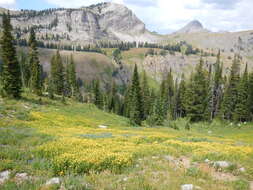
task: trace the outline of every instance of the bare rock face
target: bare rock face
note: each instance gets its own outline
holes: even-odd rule
[[[76,43],[80,44],[91,43],[98,41],[126,41],[131,42],[135,41],[148,42],[155,42],[158,37],[146,30],[144,23],[138,19],[132,11],[123,5],[112,3],[102,3],[77,9],[50,9],[42,11],[26,11],[12,12],[12,23],[14,28],[21,38],[27,37],[29,27],[35,26],[38,38],[42,41],[56,41]],[[1,15],[0,20],[1,22]]]

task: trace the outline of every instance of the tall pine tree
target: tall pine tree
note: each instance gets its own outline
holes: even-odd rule
[[[53,92],[59,95],[63,95],[65,92],[65,85],[64,87],[65,81],[64,67],[63,65],[61,56],[58,50],[55,55],[52,57],[51,62],[51,79]]]
[[[253,73],[252,71],[249,75],[248,84],[248,99],[247,103],[249,111],[249,118],[252,122],[253,118]]]
[[[142,91],[143,103],[143,107],[144,121],[147,118],[150,112],[150,106],[151,108],[150,103],[151,105],[150,98],[150,89],[148,83],[146,72],[144,70],[141,86]]]
[[[240,80],[240,81],[238,85],[237,90],[238,90],[236,103],[235,108],[233,115],[233,120],[243,122],[248,120],[249,119],[249,115],[248,98],[248,94],[249,90],[248,83],[248,74],[247,65],[246,65],[244,73]]]
[[[67,64],[66,73],[67,86],[69,87],[70,92],[70,96],[73,97],[77,95],[78,95],[79,90],[77,82],[76,71],[73,55],[71,55],[70,60],[71,61]]]
[[[42,79],[42,67],[40,64],[38,56],[37,43],[36,39],[36,35],[34,31],[34,30],[33,26],[30,31],[29,45],[30,49],[29,50],[29,63],[31,72],[30,73],[30,87],[32,91],[33,92],[38,95],[41,95],[42,93],[43,82]]]
[[[237,89],[239,81],[240,81],[240,74],[239,59],[237,55],[235,55],[231,69],[230,75],[226,87],[222,103],[221,108],[221,117],[224,119],[228,120],[232,120],[232,118],[237,102],[238,89]]]
[[[9,11],[8,14],[3,14],[2,19],[2,24],[3,30],[0,42],[1,46],[1,54],[3,62],[2,83],[3,91],[4,95],[13,98],[20,98],[22,85],[21,76],[20,66],[17,59],[16,54],[16,50],[14,44],[14,39],[12,35],[12,29]]]
[[[140,83],[138,69],[137,70],[137,65],[135,65],[132,80],[130,96],[130,120],[135,123],[139,125],[141,124],[141,122],[144,118],[143,104],[143,100]]]
[[[192,121],[200,121],[204,119],[204,115],[207,103],[207,98],[206,100],[207,94],[207,84],[206,79],[205,72],[203,68],[203,61],[202,56],[200,60],[200,61],[196,68],[196,73],[195,73],[191,76],[191,80],[189,85],[187,86],[185,103],[185,107],[187,115],[191,120]]]

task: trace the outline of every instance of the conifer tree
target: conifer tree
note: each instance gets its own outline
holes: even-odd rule
[[[207,102],[206,103],[207,89],[207,85],[205,73],[203,67],[203,60],[201,56],[200,63],[197,65],[196,69],[196,73],[195,73],[191,76],[191,80],[190,83],[187,88],[186,93],[186,97],[185,102],[187,115],[191,120],[192,121],[199,121],[203,120]]]
[[[144,120],[148,117],[150,110],[150,103],[151,105],[150,98],[150,89],[148,84],[147,75],[146,77],[146,73],[144,70],[142,81],[141,87],[142,89],[143,105],[144,116]]]
[[[142,94],[140,84],[139,75],[137,67],[135,64],[134,71],[132,79],[130,99],[130,120],[135,123],[139,125],[140,125],[144,117],[143,104]]]
[[[223,64],[221,63],[220,56],[220,50],[217,55],[217,60],[215,64],[214,70],[214,74],[211,91],[211,111],[210,118],[211,120],[215,118],[218,115],[221,104],[223,92],[222,93],[223,78],[222,80]]]
[[[160,94],[159,98],[160,98],[159,102],[160,100],[159,104],[161,101],[161,115],[163,118],[164,120],[167,116],[168,110],[168,97],[169,99],[167,91],[166,80],[164,80],[161,82],[160,89]]]
[[[184,103],[185,101],[185,96],[186,88],[185,84],[184,75],[182,75],[181,80],[179,85],[178,86],[176,82],[175,93],[175,95],[173,101],[174,106],[173,111],[174,109],[173,114],[174,112],[173,118],[175,119],[181,117],[185,117],[186,112]]]
[[[222,103],[221,110],[221,117],[224,119],[228,120],[232,120],[232,118],[235,108],[237,99],[238,91],[237,87],[240,80],[240,75],[239,60],[237,55],[235,55],[234,58],[233,63],[231,67],[231,70],[230,75],[228,81],[227,87],[226,87]]]
[[[29,56],[30,74],[30,87],[32,91],[33,92],[38,95],[41,95],[42,93],[43,82],[42,81],[42,67],[39,62],[37,46],[36,35],[33,28],[31,28],[30,32],[29,45],[30,47],[29,52]]]
[[[167,95],[168,97],[166,105],[167,103],[167,112],[172,113],[173,100],[174,92],[174,82],[172,73],[172,69],[170,67],[170,70],[168,74],[167,73],[166,86]]]
[[[248,120],[249,118],[248,98],[248,94],[249,90],[248,85],[248,74],[247,65],[246,65],[244,73],[240,80],[239,84],[238,82],[237,92],[238,90],[236,103],[235,108],[235,110],[233,114],[233,120],[243,122]]]
[[[161,96],[158,96],[155,100],[154,104],[152,106],[152,110],[151,108],[150,114],[147,119],[147,123],[152,126],[155,125],[162,125],[164,121],[164,117],[163,114],[164,110],[163,109],[162,100]]]
[[[2,86],[4,95],[5,95],[12,98],[20,98],[22,85],[21,76],[20,66],[17,59],[16,54],[16,50],[14,44],[14,39],[12,35],[12,27],[10,21],[10,15],[8,11],[8,14],[3,14],[2,19],[2,24],[3,30],[0,42],[1,46],[1,55],[3,62],[2,82]]]
[[[78,87],[76,73],[75,65],[73,57],[73,55],[71,55],[70,59],[70,63],[67,64],[66,75],[67,85],[69,88],[70,92],[70,96],[73,97],[77,95],[79,90]]]
[[[249,120],[252,121],[253,119],[253,73],[252,71],[249,75],[248,84],[248,98],[247,103],[249,111]]]
[[[94,103],[99,109],[103,109],[103,96],[100,88],[100,84],[99,80],[95,80],[93,86],[94,84],[93,88],[94,98]]]
[[[30,67],[28,59],[27,60],[26,55],[22,50],[18,56],[18,60],[20,65],[21,75],[22,86],[25,88],[28,88],[29,87],[30,75]]]
[[[109,94],[108,109],[110,112],[114,112],[114,113],[116,112],[117,100],[117,91],[115,81],[113,81],[111,85],[110,93]]]
[[[52,56],[51,63],[51,77],[53,88],[54,93],[58,94],[59,95],[63,95],[64,92],[65,94],[65,85],[64,87],[65,81],[64,72],[64,68],[60,54],[59,51],[59,49],[53,57]]]
[[[130,115],[131,101],[131,85],[129,85],[128,87],[127,85],[126,91],[124,95],[124,99],[123,110],[123,116],[128,117],[129,119]]]

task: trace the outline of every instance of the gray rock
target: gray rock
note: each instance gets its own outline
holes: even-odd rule
[[[27,173],[18,173],[15,175],[15,179],[16,183],[20,184],[21,183],[27,180],[30,180],[31,179],[30,175],[29,177]]]
[[[214,165],[213,163],[214,167],[221,168],[227,168],[232,164],[230,162],[224,161],[216,161],[215,163],[214,161]]]
[[[46,182],[46,185],[49,185],[60,184],[60,179],[61,178],[56,177],[52,178]]]
[[[239,168],[239,171],[242,173],[246,172],[246,169],[244,167],[240,167],[242,168]]]
[[[171,162],[174,161],[174,157],[170,156],[171,155],[168,155],[164,156],[164,159]]]
[[[181,186],[181,190],[193,190],[194,188],[195,187],[191,184],[185,184]]]
[[[104,125],[99,125],[98,127],[102,129],[107,129],[108,127]]]
[[[49,35],[47,36],[59,34],[63,42],[71,41],[82,45],[103,40],[111,41],[115,40],[124,41],[141,41],[154,42],[158,37],[147,30],[144,23],[139,19],[136,16],[132,11],[122,4],[111,3],[102,3],[92,6],[73,9],[69,10],[69,9],[54,10],[50,13],[40,14],[36,12],[33,17],[28,17],[20,11],[16,11],[16,17],[12,17],[13,28],[19,27],[22,31],[32,25],[40,26],[40,30],[35,31],[41,35],[45,36],[47,34]],[[21,33],[22,38],[27,36],[25,33]]]
[[[0,173],[0,184],[2,184],[10,178],[10,173],[12,172],[8,171],[4,171]]]
[[[209,163],[211,161],[209,159],[205,159],[205,163]]]

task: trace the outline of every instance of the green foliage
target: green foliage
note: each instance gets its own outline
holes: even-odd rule
[[[38,56],[37,43],[36,39],[36,35],[33,28],[32,27],[30,31],[29,46],[30,46],[29,53],[29,57],[30,75],[30,87],[32,91],[33,92],[38,95],[42,95],[43,80],[42,77],[43,72],[42,65],[40,65]]]
[[[203,69],[203,59],[201,58],[200,62],[197,66],[196,71],[191,77],[191,80],[187,87],[185,94],[185,107],[187,116],[194,122],[203,120],[204,119],[204,115],[207,103],[207,98],[206,100],[207,94],[207,85],[205,73]]]
[[[114,50],[112,54],[114,61],[118,64],[120,64],[121,58],[122,60],[121,50],[117,48],[117,49]]]
[[[248,190],[249,188],[249,183],[245,180],[240,180],[242,179],[238,180],[237,180],[234,182],[233,183],[234,190]]]
[[[1,55],[3,62],[2,82],[2,87],[4,95],[9,97],[12,98],[20,98],[21,94],[21,89],[22,85],[21,78],[20,66],[17,59],[16,54],[16,50],[14,44],[14,39],[12,35],[12,27],[10,21],[10,15],[8,11],[8,15],[4,14],[3,13],[2,22],[3,30],[0,42],[1,46]]]
[[[144,114],[143,119],[145,120],[148,116],[150,112],[151,108],[151,96],[150,89],[148,84],[147,75],[146,77],[146,73],[144,70],[143,77],[141,82],[141,86],[143,101],[143,110]]]
[[[240,74],[239,76],[240,71],[239,64],[239,59],[237,55],[235,55],[231,69],[231,73],[230,74],[228,83],[225,90],[224,96],[221,107],[221,115],[223,119],[231,120],[236,106],[238,93],[238,84],[240,80]]]
[[[77,82],[76,70],[74,60],[73,55],[71,55],[70,60],[71,61],[67,64],[66,69],[66,86],[67,94],[71,97],[73,97],[78,96],[79,92],[79,88]]]
[[[55,55],[52,57],[51,62],[51,79],[50,79],[52,84],[52,88],[53,92],[59,95],[61,95],[65,93],[65,88],[64,83],[65,85],[64,67],[62,61],[61,55],[60,54],[58,50]]]
[[[233,120],[243,122],[248,120],[249,118],[248,98],[248,93],[249,89],[248,84],[248,77],[247,64],[245,70],[245,71],[238,84],[237,89],[238,90],[236,102],[235,109],[233,115]]]
[[[129,108],[130,119],[132,122],[137,124],[140,125],[142,120],[143,120],[144,116],[143,104],[143,100],[140,83],[139,76],[138,72],[137,65],[135,65],[134,72],[133,74],[131,87],[130,92],[130,110]]]
[[[103,109],[103,95],[100,88],[100,84],[99,80],[95,80],[93,86],[94,84],[93,88],[94,98],[94,103],[98,108]]]

